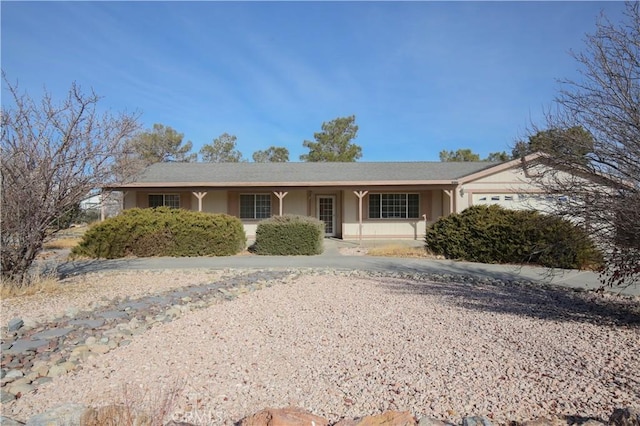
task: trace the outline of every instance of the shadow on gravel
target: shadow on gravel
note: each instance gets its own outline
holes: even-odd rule
[[[111,259],[107,261],[103,259],[97,259],[93,260],[70,261],[59,264],[55,266],[55,270],[60,278],[63,279],[73,275],[81,275],[90,273],[107,271],[112,270],[126,270],[132,263],[132,259]]]
[[[380,280],[381,284],[394,293],[437,296],[456,306],[471,310],[486,312],[505,313],[547,320],[567,321],[622,326],[640,326],[640,304],[637,299],[623,298],[587,291],[578,291],[542,284],[521,284],[525,279],[506,273],[488,273],[483,277],[470,278],[469,273],[448,271],[448,279],[444,282],[432,282],[409,281],[403,283]],[[430,272],[422,270],[405,268],[395,271],[408,274],[424,274],[427,279]],[[492,279],[502,280],[507,284],[495,284]]]
[[[405,263],[401,264],[390,262],[376,262],[376,270],[411,274],[415,273],[422,274],[449,274],[463,276],[467,276],[472,275],[478,277],[490,279],[496,279],[504,281],[523,280],[531,280],[543,283],[551,283],[553,279],[562,278],[566,271],[559,269],[552,269],[541,267],[532,269],[537,272],[529,277],[521,275],[522,265],[510,265],[501,268],[501,271],[491,270],[489,265],[459,262],[444,262],[414,263],[413,265]],[[473,265],[473,269],[469,269],[469,265]]]

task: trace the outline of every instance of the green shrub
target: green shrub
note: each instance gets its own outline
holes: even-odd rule
[[[460,213],[441,218],[428,228],[425,237],[426,249],[447,258],[486,263],[529,263],[552,267],[572,269],[598,266],[602,260],[602,256],[584,231],[570,222],[558,217],[546,215],[533,211],[519,211],[506,209],[494,205],[490,206],[473,206]]]
[[[242,224],[238,218],[224,214],[213,214],[163,207],[150,209],[130,209],[117,216],[106,220],[90,228],[85,234],[81,243],[72,250],[72,255],[95,258],[118,258],[132,255],[141,257],[158,256],[217,256],[234,255],[245,248],[246,238]]]
[[[323,240],[325,225],[323,221],[310,217],[294,215],[285,215],[283,216],[276,216],[259,222],[256,231],[256,239],[254,249],[257,254],[266,255],[314,255],[322,253],[323,249]]]

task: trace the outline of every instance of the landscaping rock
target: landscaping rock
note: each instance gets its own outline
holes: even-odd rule
[[[24,321],[20,318],[14,318],[9,321],[8,326],[8,331],[11,332],[19,330],[24,324]]]
[[[15,369],[7,371],[4,377],[10,379],[8,378],[15,379],[20,378],[24,376],[24,373],[20,370]]]
[[[4,404],[12,401],[15,399],[15,395],[5,391],[6,390],[1,390],[0,393],[0,403]],[[4,425],[4,421],[2,424]]]
[[[50,368],[48,373],[48,377],[57,377],[61,375],[65,374],[75,368],[74,364],[70,362],[65,362],[63,363],[54,365]]]
[[[81,425],[81,419],[87,408],[79,404],[71,403],[58,405],[43,413],[30,417],[25,425],[30,426],[39,426],[62,425]]]
[[[101,319],[87,319],[83,320],[75,320],[69,321],[69,325],[79,326],[90,329],[96,329],[104,325],[105,321]]]
[[[283,426],[313,425],[320,426],[329,424],[328,420],[310,413],[299,408],[288,408],[278,409],[268,408],[245,418],[240,421],[240,426]]]
[[[32,385],[36,386],[36,387],[41,385],[52,381],[54,379],[50,377],[40,377],[38,378],[32,382]]]
[[[35,340],[39,340],[43,339],[45,340],[52,339],[64,336],[70,333],[74,328],[51,328],[35,334],[30,337]]]
[[[430,417],[424,417],[420,418],[418,422],[418,426],[450,426],[453,424],[445,422],[441,420]]]
[[[416,426],[417,424],[413,415],[409,412],[387,411],[381,414],[363,417],[363,418],[351,420],[342,420],[334,426]]]
[[[34,340],[20,339],[15,341],[9,349],[3,351],[3,354],[18,354],[37,349],[38,348],[49,344],[49,340]]]
[[[468,416],[463,418],[463,423],[462,421],[463,426],[492,426],[492,424],[490,420],[486,417],[482,416]]]
[[[561,419],[557,417],[552,417],[551,419],[542,417],[543,418],[539,418],[532,420],[522,422],[520,426],[566,426],[568,422],[564,419]]]
[[[4,416],[0,416],[0,425],[5,426],[22,426],[25,424],[24,423],[16,421],[10,418]]]
[[[106,344],[97,344],[93,345],[88,348],[90,352],[100,354],[104,354],[110,351],[111,350],[110,345]]]
[[[18,396],[18,395],[22,396],[29,393],[33,392],[35,390],[35,386],[31,384],[28,384],[24,383],[15,385],[12,383],[9,387],[8,391],[11,394]]]

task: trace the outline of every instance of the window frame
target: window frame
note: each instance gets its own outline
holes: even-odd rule
[[[239,193],[238,206],[239,204],[238,217],[242,220],[261,220],[270,218],[272,215],[272,200],[271,193]],[[243,197],[253,197],[252,208],[252,216],[247,216],[245,213],[247,209],[243,210]],[[260,210],[260,206],[258,203],[258,197],[261,197],[263,201],[268,200],[268,212]],[[265,208],[267,206],[264,205],[261,207]]]
[[[420,202],[421,200],[420,193],[412,192],[378,192],[376,193],[370,193],[368,197],[368,218],[379,220],[399,220],[420,219]],[[396,204],[399,200],[404,195],[404,206]],[[377,206],[372,206],[373,198],[378,197]],[[414,199],[415,204],[413,206],[411,199]],[[377,210],[377,215],[371,214]],[[399,211],[400,215],[393,215]]]
[[[148,193],[147,196],[148,207],[151,208],[163,207],[176,208],[181,208],[181,197],[179,193]],[[162,204],[151,206],[151,197],[157,197],[162,196]],[[167,198],[168,196],[172,197],[176,197],[177,205],[173,205],[176,203],[167,204]]]

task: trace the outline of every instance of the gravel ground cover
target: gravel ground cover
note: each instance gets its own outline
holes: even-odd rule
[[[640,405],[640,320],[638,300],[515,284],[505,285],[494,282],[455,282],[445,277],[394,276],[306,271],[293,279],[155,326],[126,345],[86,362],[79,371],[56,378],[33,393],[3,406],[3,414],[22,420],[60,403],[75,402],[93,406],[124,402],[126,398],[161,399],[164,393],[180,388],[174,416],[198,424],[230,424],[267,406],[298,406],[334,421],[395,409],[457,422],[465,415],[485,415],[500,424],[550,415],[570,415],[606,419],[615,407]],[[166,273],[100,274],[101,288],[118,284],[121,298],[138,286],[150,285],[144,294],[151,292],[154,284],[122,284],[129,278],[175,286],[216,277],[175,271]],[[43,306],[20,305],[21,313],[44,318],[65,309],[66,301],[47,300],[53,310],[47,315]]]
[[[197,284],[217,281],[231,272],[222,270],[184,270],[177,273],[173,271],[147,271],[94,273],[69,277],[61,281],[59,290],[57,294],[37,294],[25,297],[9,298],[1,301],[0,324],[6,325],[11,318],[19,317],[37,322],[49,321],[57,317],[62,316],[70,310],[83,310],[90,309],[114,299],[127,297],[134,299],[147,295]]]

